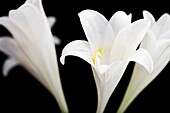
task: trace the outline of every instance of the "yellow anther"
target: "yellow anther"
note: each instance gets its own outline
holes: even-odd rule
[[[99,47],[98,51],[102,56],[103,51],[103,50],[104,49],[100,48]]]
[[[101,48],[100,47],[97,51],[97,52],[93,57],[92,55],[92,60],[95,65],[96,59],[96,55],[100,58],[102,58],[103,49]]]
[[[96,55],[95,54],[92,58],[93,63],[95,64],[96,59]]]

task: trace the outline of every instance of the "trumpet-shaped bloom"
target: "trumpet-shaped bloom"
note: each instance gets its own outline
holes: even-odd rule
[[[123,100],[119,108],[118,113],[123,113],[130,104],[135,98],[151,81],[155,79],[158,75],[168,63],[170,59],[170,20],[170,16],[167,14],[162,15],[158,21],[156,22],[154,18],[149,12],[145,11],[144,10],[143,15],[145,19],[149,19],[151,22],[150,28],[149,29],[143,41],[142,42],[140,47],[146,49],[151,55],[153,59],[154,65],[154,67],[152,73],[149,73],[140,66],[137,64],[136,64],[128,87]]]
[[[55,22],[55,18],[53,17],[48,18],[48,21],[44,12],[41,0],[27,0],[25,3],[16,10],[11,10],[8,17],[1,17],[0,20],[0,24],[7,28],[11,33],[13,37],[14,38],[8,37],[1,37],[0,40],[0,50],[8,55],[9,57],[5,62],[3,66],[3,75],[7,75],[10,70],[15,66],[19,64],[26,68],[30,73],[48,89],[53,95],[57,101],[63,113],[64,112],[68,112],[68,110],[64,96],[61,84],[58,67],[56,54],[54,42],[59,43],[59,39],[53,39],[52,33],[51,32],[50,27],[52,27]]]
[[[139,44],[142,40],[149,27],[150,22],[147,20],[139,20],[131,23],[131,15],[127,15],[123,12],[120,11],[115,13],[108,22],[105,17],[99,13],[95,11],[91,10],[85,10],[81,12],[80,11],[79,15],[81,23],[88,41],[77,40],[69,43],[70,44],[66,45],[62,52],[62,55],[60,59],[61,63],[64,64],[65,56],[72,55],[80,57],[86,61],[91,64],[95,81],[96,82],[98,97],[98,102],[97,113],[101,113],[103,112],[108,101],[111,95],[121,78],[127,66],[130,61],[134,61],[140,64],[146,68],[150,72],[152,69],[153,64],[152,59],[149,53],[144,49],[140,49],[136,50]]]

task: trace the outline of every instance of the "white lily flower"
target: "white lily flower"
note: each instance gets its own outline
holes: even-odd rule
[[[5,62],[3,68],[3,75],[7,75],[10,70],[15,66],[19,64],[26,68],[30,73],[48,89],[53,95],[57,101],[62,112],[68,112],[68,110],[64,96],[61,83],[60,78],[57,59],[54,42],[59,44],[59,42],[58,38],[53,40],[53,38],[50,27],[52,27],[55,22],[55,18],[51,17],[47,19],[46,15],[45,15],[41,0],[27,0],[25,3],[16,10],[11,10],[8,17],[0,17],[0,24],[7,28],[11,33],[14,38],[8,37],[1,37],[0,40],[0,50],[8,55],[9,55],[9,57]]]
[[[64,64],[65,56],[71,55],[80,57],[86,61],[91,64],[97,88],[98,96],[98,102],[97,113],[101,113],[103,112],[108,101],[111,95],[121,78],[127,66],[130,61],[134,61],[140,64],[146,68],[151,73],[153,64],[151,57],[148,52],[144,49],[140,49],[136,50],[139,44],[142,40],[149,27],[150,22],[147,20],[139,20],[135,22],[131,23],[131,15],[127,15],[123,12],[120,11],[114,14],[110,20],[111,21],[107,21],[105,17],[99,13],[95,11],[91,10],[85,10],[79,13],[80,20],[85,33],[88,40],[88,42],[86,41],[79,40],[71,42],[67,45],[65,47],[62,52],[62,55],[60,59],[61,63]]]
[[[151,55],[153,59],[154,63],[154,67],[152,73],[148,73],[147,71],[137,64],[135,66],[130,82],[126,92],[123,100],[118,110],[118,113],[123,113],[130,104],[145,87],[154,80],[168,63],[170,59],[170,20],[170,16],[167,14],[162,15],[158,21],[156,23],[154,17],[149,12],[145,11],[144,10],[143,15],[145,19],[149,19],[151,22],[150,28],[149,29],[143,41],[142,42],[140,47],[146,49]]]

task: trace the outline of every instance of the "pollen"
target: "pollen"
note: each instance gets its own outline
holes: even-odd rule
[[[101,48],[99,48],[97,52],[99,52],[101,55],[102,57],[103,49]]]
[[[96,55],[95,54],[92,58],[93,63],[95,64],[96,59]]]
[[[102,48],[99,48],[94,56],[92,56],[92,60],[95,65],[96,59],[96,55],[101,59],[102,58],[103,50]]]

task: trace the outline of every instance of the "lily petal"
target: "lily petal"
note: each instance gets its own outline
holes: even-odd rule
[[[136,64],[134,70],[129,84],[123,99],[120,106],[119,105],[119,109],[118,109],[117,113],[123,113],[127,108],[130,104],[144,88],[155,79],[158,75],[168,63],[170,59],[169,60],[170,52],[170,47],[168,47],[162,54],[159,58],[159,60],[155,63],[153,71],[150,74],[148,71],[144,70],[142,66],[138,64]]]
[[[111,55],[112,57],[112,61],[115,60],[120,60],[128,58],[130,54],[134,52],[142,40],[148,29],[150,24],[150,21],[146,20],[141,20],[143,19],[139,20],[133,23],[128,27],[125,28],[119,32],[116,38],[112,47]]]
[[[166,49],[168,49],[170,46],[170,39],[164,39],[157,41],[156,45],[157,43],[157,49],[158,53],[157,51],[157,56],[155,56],[155,62],[157,62],[158,61],[160,56],[164,53],[165,53]]]
[[[19,65],[19,62],[17,60],[10,58],[6,60],[3,66],[3,70],[2,68],[3,72],[3,75],[6,77],[12,68],[16,67],[15,66]]]
[[[153,75],[153,78],[157,76],[164,68],[169,62],[170,60],[169,55],[170,57],[170,44],[168,47],[163,50],[165,51],[162,51],[161,57],[160,55],[156,63],[155,64],[154,70],[151,74],[152,77]],[[151,82],[151,81],[152,80],[148,81]]]
[[[143,15],[144,19],[147,19],[151,21],[150,27],[153,27],[156,22],[155,19],[151,13],[147,11],[143,11]]]
[[[61,40],[56,36],[53,36],[53,38],[54,44],[59,45],[61,44]]]
[[[83,59],[93,66],[94,66],[92,59],[91,51],[89,43],[87,41],[77,40],[75,41],[73,41],[66,45],[64,48],[62,52],[62,54],[60,58],[61,63],[64,65],[65,61],[65,57],[69,55],[71,55],[79,57]]]
[[[163,14],[155,24],[154,28],[152,29],[154,33],[158,40],[160,38],[161,34],[163,34],[170,30],[170,15],[166,13],[164,14]]]
[[[137,62],[138,63],[144,67],[145,67],[145,70],[146,68],[148,72],[151,73],[153,69],[153,64],[154,66],[152,58],[149,52],[148,52],[144,49],[140,48],[128,59],[131,61]]]
[[[156,53],[156,47],[157,49],[156,44],[156,38],[152,31],[150,30],[148,30],[144,38],[141,43],[140,47],[145,49],[152,55],[153,61],[155,61],[155,57],[153,57],[157,55],[153,55]]]
[[[121,78],[122,77],[125,70],[129,62],[127,61],[123,62],[117,61],[119,62],[115,62],[111,64],[109,69],[106,70],[108,71],[102,74],[92,67],[93,73],[95,80],[97,88],[98,97],[98,101],[97,112],[95,113],[103,113],[104,110],[109,99],[111,95],[115,89]]]
[[[142,42],[140,46],[142,48],[146,49],[152,56],[154,62],[156,62],[159,56],[162,55],[163,51],[170,45],[170,41],[169,37],[170,35],[170,31],[165,33],[166,34],[161,35],[160,39],[156,40],[155,36],[151,30],[148,30],[147,35],[146,33],[145,37]]]
[[[16,29],[20,30],[20,32],[12,33],[14,36],[14,37],[23,50],[24,51],[28,51],[23,54],[26,54],[27,58],[31,59],[32,63],[36,64],[37,68],[39,66],[40,69],[47,69],[50,67],[44,67],[42,66],[47,66],[50,64],[48,63],[44,63],[48,65],[40,65],[45,61],[43,60],[47,58],[46,56],[47,53],[40,52],[39,48],[37,48],[37,45],[46,52],[45,50],[48,48],[50,50],[47,51],[49,51],[51,50],[48,44],[49,42],[49,40],[47,39],[40,39],[41,38],[46,38],[44,37],[39,35],[42,29],[41,26],[42,28],[44,24],[41,25],[42,20],[39,16],[39,13],[37,9],[32,5],[23,5],[18,9],[20,10],[14,10],[10,11],[9,16],[9,18],[11,22],[11,24],[16,26],[15,30]],[[23,32],[23,37],[24,35],[26,36],[22,38],[15,34],[22,34]],[[48,75],[48,71],[42,70],[44,71],[43,73]],[[39,53],[39,57],[35,55],[34,56],[35,52]],[[25,26],[28,26],[28,29],[25,29]],[[48,80],[50,79],[45,76],[43,76],[47,78],[45,79]],[[33,46],[34,50],[33,52],[32,49],[32,48]],[[50,53],[48,54],[54,53],[52,52],[48,52]],[[30,18],[30,17],[34,17],[35,18]],[[39,41],[39,43],[34,43],[37,42]],[[53,55],[49,56],[52,57],[53,57]],[[45,35],[46,31],[43,35]],[[31,45],[32,47],[31,46],[30,48],[30,43]],[[51,58],[54,59],[55,61],[55,58]],[[36,27],[33,26],[36,25]],[[42,57],[46,57],[46,58],[44,58]],[[38,19],[40,20],[35,20]],[[38,29],[39,31],[36,30]],[[48,37],[50,37],[49,35]],[[39,40],[37,39],[39,38]],[[36,38],[33,38],[34,37]]]
[[[8,29],[13,36],[20,37],[25,37],[25,34],[24,34],[11,22],[8,17],[4,16],[5,17],[1,17],[0,20],[0,25],[1,25]],[[20,32],[21,32],[21,33],[20,34]]]
[[[92,51],[92,53],[94,53],[98,50],[96,49],[103,47],[103,45],[107,47],[107,46],[112,44],[114,37],[114,33],[110,24],[104,16],[97,12],[92,10],[85,10],[79,13],[80,20],[86,36],[90,44]]]
[[[51,16],[47,18],[48,20],[49,25],[51,29],[52,29],[52,28],[56,22],[56,18],[53,16]],[[54,43],[57,45],[61,44],[61,40],[56,36],[53,36],[54,39]]]
[[[30,5],[26,4],[28,5],[23,5],[17,10],[11,10],[9,13],[9,18],[12,24],[25,34],[25,35],[22,39],[23,39],[22,41],[26,40],[30,42],[33,42],[33,39],[35,42],[35,39],[33,38],[29,38],[31,37],[35,37],[39,38],[36,40],[43,38],[42,35],[40,38],[40,34],[35,32],[42,32],[42,27],[44,27],[43,19],[40,18],[40,16],[39,12],[36,7],[32,6],[34,5]],[[18,34],[13,32],[11,33],[13,34],[15,39],[17,40],[19,44],[21,44],[21,37],[16,37],[15,34]],[[27,30],[26,31],[25,26],[27,26]],[[35,18],[30,18],[30,17],[34,17]],[[29,33],[31,32],[32,34]],[[36,24],[36,28],[35,26]]]
[[[9,12],[9,18],[5,17],[0,18],[0,24],[6,27],[11,33],[14,37],[14,38],[23,54],[25,59],[22,59],[22,65],[29,70],[29,72],[34,74],[34,76],[40,80],[40,82],[45,84],[50,92],[52,93],[57,101],[62,112],[68,112],[68,110],[64,96],[59,75],[58,65],[54,42],[50,27],[43,9],[42,5],[41,0],[27,0],[25,4],[20,7],[16,10],[13,10]],[[25,63],[25,60],[28,61],[28,64]],[[34,51],[31,50],[34,48]]]
[[[119,11],[117,12],[111,17],[110,21],[109,21],[112,26],[113,30],[116,36],[118,33],[118,32],[126,26],[129,26],[131,23],[131,19],[132,15],[130,15],[132,14],[128,15],[124,12],[123,11]]]
[[[146,73],[151,72],[153,69],[153,62],[152,58],[148,52],[144,49],[141,48],[139,49],[128,59],[127,64],[125,61],[124,65],[119,65],[122,66],[118,72],[120,73],[120,71],[122,75],[121,76],[115,75],[115,76],[112,82],[114,83],[118,83],[114,85],[116,87],[122,76],[127,66],[128,62],[133,61],[137,62],[137,63],[141,65],[139,66],[144,66],[140,68],[146,67],[145,68],[149,71],[148,72],[145,70]],[[128,94],[126,95],[125,96],[124,100],[122,102],[121,106],[119,108],[117,113],[123,113],[124,111],[127,107],[126,105],[129,105],[132,101],[134,99],[133,96],[134,95],[137,93],[131,90],[128,90]],[[129,84],[129,88],[130,87],[134,89],[136,89],[136,87],[134,87],[139,85],[135,85],[133,84],[134,85]],[[141,76],[137,76],[139,79],[142,75]],[[136,78],[135,80],[133,79],[134,82],[136,82]],[[139,80],[141,80],[140,78]],[[141,81],[140,83],[142,83]],[[141,71],[140,72],[141,74]],[[133,93],[130,93],[131,92]]]
[[[24,51],[28,51],[25,54],[31,59],[34,64],[40,64],[45,61],[46,67],[40,67],[48,70],[52,70],[52,68],[56,68],[55,70],[57,69],[56,64],[51,62],[47,61],[47,59],[50,55],[50,58],[57,62],[56,59],[56,57],[54,45],[51,32],[49,27],[48,23],[46,23],[45,18],[40,18],[42,17],[38,10],[32,5],[27,4],[20,7],[19,10],[16,10],[10,11],[9,16],[10,19],[13,24],[16,25],[19,30],[22,30],[22,34],[23,32],[25,35],[26,36],[21,39],[21,37],[16,37],[15,34],[19,34],[18,33],[14,33],[12,32],[14,35],[14,37],[18,43],[22,48]],[[37,52],[40,57],[39,57],[35,55],[34,56],[35,52]],[[33,52],[31,47],[30,49],[30,43],[34,49],[34,51]],[[41,48],[43,51],[40,52],[39,48]],[[27,28],[29,29],[25,29],[25,26],[29,27]],[[40,47],[38,48],[37,49],[37,44]],[[35,18],[30,18],[30,17],[34,17]],[[46,61],[44,60],[42,59],[46,59]],[[19,32],[20,33],[21,35],[21,32]],[[34,43],[37,42],[39,43]],[[51,69],[49,68],[52,67]],[[22,23],[21,21],[22,19]],[[43,66],[42,64],[41,66]],[[46,72],[48,72],[47,70]],[[42,33],[44,34],[41,34]],[[47,52],[49,53],[46,53]]]
[[[138,65],[137,63],[134,70],[136,70],[133,74],[131,79],[124,97],[118,110],[117,113],[123,113],[136,96],[143,90],[144,86],[143,84],[147,83],[144,79],[148,77],[148,78],[152,76],[147,74],[152,73],[153,69],[153,62],[152,58],[148,52],[144,49],[143,48],[139,48],[131,57],[132,58],[129,58],[130,61],[134,61],[138,63]],[[146,70],[147,68],[147,71],[143,69],[143,66]],[[142,86],[143,88],[139,88]],[[133,76],[134,75],[136,76]]]
[[[56,18],[54,16],[50,16],[49,18],[48,16],[48,21],[50,28],[52,28],[56,22]]]
[[[170,40],[170,36],[169,38],[170,34],[170,30],[165,33],[161,34],[160,39],[159,37],[158,41],[163,39],[167,39]]]
[[[152,27],[149,29],[143,41],[142,42],[140,47],[146,49],[151,55],[153,59],[154,63],[154,67],[152,72],[150,74],[148,71],[144,70],[142,66],[138,64],[136,64],[134,70],[128,87],[122,102],[117,112],[124,112],[126,109],[130,104],[145,87],[154,80],[168,63],[170,59],[170,37],[169,39],[170,33],[170,26],[169,28],[170,16],[167,14],[162,15],[158,21],[158,22],[153,23]],[[145,15],[144,18],[149,18],[148,15],[151,16],[152,15],[148,12],[144,14]],[[151,20],[151,18],[150,16],[150,20]]]
[[[24,55],[22,51],[16,41],[10,37],[6,36],[2,37],[0,39],[0,51],[1,51],[11,57],[18,60],[21,59],[25,58],[23,57]]]

